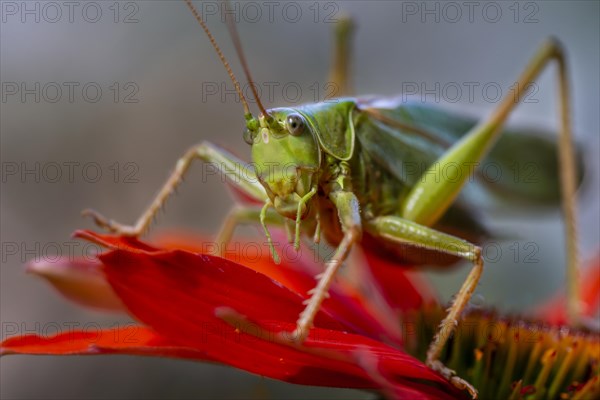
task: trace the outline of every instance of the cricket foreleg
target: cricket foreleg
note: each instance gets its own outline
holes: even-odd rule
[[[458,142],[449,149],[423,174],[421,179],[412,189],[401,206],[400,215],[404,218],[431,227],[448,209],[464,185],[473,175],[473,167],[483,159],[500,134],[502,126],[510,114],[531,87],[533,82],[548,63],[555,59],[558,67],[560,131],[559,154],[562,205],[566,232],[568,308],[570,318],[576,321],[578,314],[578,303],[579,295],[577,274],[578,266],[576,222],[576,172],[570,124],[569,101],[569,88],[566,69],[566,62],[561,45],[555,39],[550,39],[538,50],[517,81],[515,93],[506,96],[491,116],[477,125]],[[459,168],[458,177],[450,177],[445,172],[447,167]]]
[[[473,397],[477,396],[476,389],[442,364],[439,359],[444,346],[457,325],[461,314],[467,305],[477,285],[482,273],[483,263],[480,247],[459,238],[396,216],[382,216],[365,222],[365,229],[373,236],[399,245],[410,246],[436,251],[460,257],[473,262],[473,267],[454,300],[439,328],[428,350],[426,362],[428,366],[440,373],[458,388],[468,390]]]
[[[328,291],[341,265],[348,255],[354,243],[360,240],[362,232],[361,220],[359,212],[359,205],[358,200],[352,192],[340,191],[330,193],[330,198],[336,207],[344,235],[331,260],[327,262],[325,271],[317,276],[318,282],[317,286],[309,292],[310,298],[304,303],[307,305],[299,317],[295,334],[294,339],[300,343],[305,340],[322,303],[328,296]]]
[[[91,216],[99,226],[117,234],[129,236],[138,236],[146,232],[153,219],[182,180],[194,160],[199,159],[214,165],[216,169],[225,174],[233,185],[254,199],[262,202],[266,200],[267,196],[255,175],[254,171],[245,166],[243,162],[227,152],[208,142],[203,143],[190,149],[177,163],[175,169],[147,209],[139,218],[134,225],[124,225],[104,217],[93,210],[85,210],[81,213],[86,216]]]
[[[261,207],[256,208],[240,206],[235,206],[229,213],[221,227],[221,228],[215,240],[216,247],[215,254],[221,256],[224,254],[227,245],[231,240],[236,229],[239,225],[255,223],[259,223],[260,221]],[[265,213],[265,223],[269,225],[274,225],[284,227],[287,220],[271,208]]]

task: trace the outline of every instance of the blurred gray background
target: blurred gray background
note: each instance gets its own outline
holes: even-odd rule
[[[51,332],[73,323],[109,326],[129,320],[81,309],[60,298],[46,283],[23,274],[24,261],[35,257],[51,259],[57,252],[68,253],[73,230],[93,227],[90,221],[79,218],[79,211],[90,206],[122,222],[134,222],[187,148],[202,140],[212,140],[248,159],[250,149],[242,140],[242,108],[231,93],[210,94],[214,86],[231,91],[232,86],[208,41],[183,2],[163,1],[105,2],[73,2],[72,9],[61,2],[2,2],[0,68],[2,85],[1,138],[2,176],[0,233],[2,237],[1,296],[2,339],[13,333]],[[432,90],[439,83],[439,100],[430,94],[426,98],[445,107],[473,115],[487,115],[497,103],[493,88],[484,94],[483,87],[500,87],[505,94],[535,50],[549,34],[561,38],[568,51],[575,135],[585,149],[588,171],[580,203],[581,254],[592,255],[599,244],[599,69],[600,7],[597,1],[476,2],[471,11],[464,3],[422,2],[281,2],[273,6],[261,1],[236,3],[241,37],[254,78],[264,90],[263,100],[268,107],[319,101],[325,94],[331,51],[331,22],[346,12],[356,19],[353,74],[357,94],[396,95],[415,84]],[[0,396],[7,399],[80,398],[369,398],[365,392],[300,387],[264,379],[225,367],[171,360],[113,356],[78,358],[12,356],[0,359]],[[515,239],[499,245],[503,253],[497,262],[489,263],[478,291],[479,303],[511,311],[523,311],[561,291],[563,283],[563,235],[558,211],[532,216],[489,218],[490,225],[515,234]],[[177,228],[214,233],[232,202],[219,177],[205,175],[197,164],[160,219],[155,231]],[[510,123],[552,130],[557,126],[557,103],[554,66],[543,74],[532,102],[518,108]],[[212,15],[216,2],[202,4],[209,25],[240,79],[244,82],[231,42],[218,15]],[[463,266],[448,274],[434,273],[433,279],[447,299],[468,271]],[[531,241],[538,246],[537,263],[523,263]],[[454,82],[465,89],[455,103],[456,93],[442,90]],[[466,82],[476,82],[473,99],[468,97]],[[75,255],[81,255],[82,246],[74,248]]]

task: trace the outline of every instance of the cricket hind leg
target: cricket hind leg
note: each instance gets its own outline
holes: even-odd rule
[[[402,218],[426,226],[432,226],[445,213],[473,172],[473,166],[484,158],[501,133],[501,128],[509,115],[526,93],[533,82],[548,63],[553,60],[557,61],[560,101],[560,123],[559,158],[561,174],[561,192],[567,240],[567,271],[569,316],[574,320],[578,314],[577,244],[576,225],[576,182],[574,156],[570,129],[568,100],[569,94],[565,57],[559,43],[551,38],[540,48],[517,81],[514,95],[506,96],[491,116],[477,125],[458,142],[449,149],[423,174],[423,178],[414,186],[401,205],[399,214]],[[457,318],[472,294],[480,274],[482,266],[480,251],[474,268],[461,289],[444,322],[452,322]],[[428,352],[428,363],[434,368],[449,372],[438,360],[441,350],[447,339],[438,333]],[[450,179],[441,172],[449,165],[460,168],[457,179]]]
[[[444,366],[439,359],[444,346],[455,329],[461,315],[477,286],[483,270],[483,260],[480,247],[465,240],[456,237],[399,217],[391,215],[374,218],[365,222],[365,231],[374,237],[399,246],[409,246],[428,251],[433,251],[465,259],[471,262],[473,266],[442,322],[427,352],[426,361],[428,366],[438,372],[460,389],[466,389],[475,398],[478,391],[470,384],[455,374],[455,372]]]
[[[92,217],[97,225],[114,233],[127,236],[139,236],[147,231],[154,218],[183,179],[194,160],[198,159],[212,164],[229,178],[232,185],[257,201],[264,202],[268,197],[252,170],[245,166],[243,162],[219,147],[208,142],[204,142],[187,151],[185,155],[179,159],[174,170],[150,205],[138,219],[134,225],[125,225],[106,218],[97,212],[89,209],[83,211],[82,215]]]
[[[565,56],[561,44],[551,37],[536,53],[523,72],[515,85],[515,92],[507,95],[489,118],[481,122],[449,149],[422,175],[422,179],[414,186],[401,205],[400,214],[403,218],[428,226],[434,225],[450,206],[466,182],[472,177],[473,167],[485,157],[500,134],[502,126],[510,114],[531,87],[532,83],[546,66],[553,60],[557,61],[560,108],[559,158],[562,206],[565,222],[567,263],[567,306],[569,319],[576,324],[579,315],[578,308],[579,295],[578,278],[578,265],[576,219],[576,169],[570,124],[569,99],[569,89]],[[450,179],[444,172],[446,167],[459,167],[459,173],[456,179]]]

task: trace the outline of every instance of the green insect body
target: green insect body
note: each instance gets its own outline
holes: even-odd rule
[[[370,216],[390,214],[396,211],[408,186],[387,170],[386,166],[375,163],[368,153],[364,152],[359,138],[363,130],[377,129],[369,118],[364,116],[357,107],[358,100],[353,99],[338,99],[334,102],[304,105],[297,108],[284,108],[268,110],[273,119],[270,127],[262,118],[260,128],[250,133],[252,148],[252,161],[257,174],[277,212],[281,215],[293,219],[297,217],[298,203],[312,188],[318,192],[301,210],[301,218],[313,217],[317,214],[322,218],[324,234],[332,244],[339,244],[341,231],[335,209],[327,197],[333,190],[350,190],[357,196],[361,209],[361,214]],[[291,121],[295,121],[298,127],[290,128]]]
[[[337,245],[341,241],[342,233],[338,217],[328,196],[331,191],[342,189],[353,191],[358,200],[362,220],[366,220],[385,215],[402,216],[403,205],[410,191],[423,174],[443,153],[450,143],[454,143],[477,124],[474,120],[449,114],[438,109],[414,103],[405,103],[398,99],[363,99],[343,98],[328,102],[268,110],[273,120],[270,126],[263,117],[259,127],[245,134],[247,142],[252,145],[252,159],[258,179],[265,189],[277,213],[290,219],[309,220],[305,223],[307,235],[315,234],[316,225],[312,222],[318,215],[321,222],[320,228],[330,244]],[[559,197],[555,144],[541,136],[507,132],[500,139],[499,148],[510,147],[511,141],[526,139],[536,150],[537,157],[550,179],[536,179],[535,184],[522,185],[530,192],[523,194],[519,191],[519,181],[509,181],[511,197],[541,204],[554,203]],[[487,233],[474,216],[457,206],[452,206],[447,213],[450,218],[460,213],[460,225],[444,215],[440,216],[440,230],[460,231],[464,236],[479,239]],[[437,140],[391,126],[375,119],[360,107],[389,114],[392,119],[432,133]],[[506,168],[527,159],[526,155],[492,151],[489,158],[481,164],[492,163]],[[423,250],[411,253],[403,249],[395,254],[397,260],[420,264],[432,261]],[[438,254],[433,259],[443,264],[456,261],[456,256],[445,259]],[[313,189],[317,194],[299,208],[299,203]],[[538,197],[530,196],[531,191],[539,193]],[[384,108],[372,108],[380,102]],[[491,183],[491,189],[502,189]],[[435,226],[438,220],[428,222]]]
[[[301,234],[312,235],[317,242],[321,232],[336,249],[326,266],[298,319],[295,340],[301,342],[305,339],[338,271],[354,246],[362,241],[391,251],[395,259],[416,264],[431,263],[431,255],[444,254],[443,264],[462,259],[472,262],[473,266],[434,338],[427,354],[426,364],[475,397],[478,391],[437,360],[476,287],[483,270],[483,260],[478,242],[485,233],[475,216],[459,204],[471,196],[463,187],[488,163],[495,163],[502,169],[532,157],[530,149],[536,148],[534,159],[540,173],[536,183],[505,180],[481,185],[506,198],[527,199],[536,204],[556,204],[561,198],[566,221],[570,315],[577,317],[575,189],[578,182],[568,115],[568,88],[564,55],[558,42],[551,39],[540,48],[519,78],[516,88],[526,88],[550,61],[557,61],[561,106],[560,146],[538,136],[503,130],[503,123],[527,91],[517,89],[515,95],[504,98],[490,117],[481,121],[453,115],[424,105],[391,99],[340,98],[293,108],[265,109],[254,92],[260,111],[258,118],[252,115],[234,76],[201,17],[190,1],[185,1],[209,37],[236,87],[244,105],[246,124],[244,140],[251,145],[252,167],[217,146],[205,142],[192,148],[179,160],[173,173],[149,207],[132,226],[122,225],[90,210],[86,211],[101,226],[119,234],[137,236],[143,234],[196,158],[213,164],[229,177],[235,188],[264,207],[238,206],[231,211],[216,239],[220,252],[231,239],[236,225],[260,222],[270,243],[273,257],[278,260],[267,225],[287,227],[294,221],[295,232],[294,243],[298,249]],[[252,84],[234,26],[229,27],[252,89]],[[336,60],[332,76],[346,77],[343,60]],[[343,77],[339,87],[348,87]],[[454,170],[452,177],[445,170]],[[414,251],[405,254],[406,247]]]

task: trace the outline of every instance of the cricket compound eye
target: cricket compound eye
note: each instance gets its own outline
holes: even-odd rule
[[[251,145],[255,142],[254,141],[255,136],[251,130],[246,128],[243,133],[243,139],[247,144]]]
[[[291,135],[296,136],[300,135],[304,130],[305,124],[303,119],[300,115],[296,114],[289,114],[286,119],[286,125],[288,130]]]

